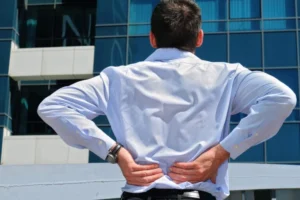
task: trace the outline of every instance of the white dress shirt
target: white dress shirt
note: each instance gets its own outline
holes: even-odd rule
[[[135,193],[147,191],[152,188],[193,189],[209,192],[220,200],[225,198],[229,195],[228,176],[228,161],[219,168],[216,185],[210,181],[193,184],[188,182],[175,184],[167,174],[170,166],[175,162],[185,162],[192,161],[209,148],[220,143],[227,150],[234,159],[251,147],[264,141],[275,135],[295,106],[296,98],[292,90],[284,84],[268,74],[261,72],[252,72],[238,63],[232,64],[221,62],[209,62],[200,59],[193,54],[175,49],[158,49],[145,61],[126,66],[110,67],[103,70],[100,75],[87,80],[81,81],[57,91],[43,101],[38,108],[38,112],[41,118],[55,130],[67,144],[79,148],[87,148],[103,159],[107,156],[109,150],[116,142],[96,126],[92,119],[100,115],[106,115],[118,142],[122,144],[130,152],[137,163],[142,164],[158,163],[166,175],[149,186],[140,187],[127,184],[122,190]],[[245,113],[248,117],[243,118],[235,129],[231,133],[229,128],[230,116],[238,113]]]

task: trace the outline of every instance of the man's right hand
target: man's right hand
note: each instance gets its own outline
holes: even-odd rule
[[[131,155],[125,148],[121,148],[119,152],[118,153],[118,164],[128,184],[132,185],[141,186],[147,186],[163,176],[164,176],[161,169],[160,169],[158,164],[144,165],[140,165],[136,163]]]

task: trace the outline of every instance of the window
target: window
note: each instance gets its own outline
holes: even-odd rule
[[[128,0],[105,0],[101,1],[98,1],[97,6],[97,24],[118,24],[127,23],[128,19]]]
[[[295,15],[295,0],[263,0],[263,17],[266,18],[273,18],[290,17],[294,17]]]
[[[127,34],[127,26],[103,26],[99,27],[100,26],[96,27],[96,36],[126,36]]]
[[[129,35],[131,36],[140,35],[144,35],[148,36],[150,32],[151,28],[150,25],[144,24],[140,25],[129,25]]]
[[[0,74],[6,74],[4,75],[8,74],[9,65],[10,55],[11,45],[11,41],[0,41],[0,50],[1,54],[0,59]],[[1,29],[0,31],[1,33]]]
[[[130,3],[130,14],[129,12],[130,18],[129,23],[149,23],[151,19],[152,12],[155,7],[159,2],[159,0],[131,0]]]
[[[265,72],[275,77],[284,83],[292,89],[295,93],[297,97],[298,100],[299,98],[299,82],[298,69],[276,69],[272,70],[265,70]],[[299,106],[299,102],[297,102],[297,106]]]
[[[262,42],[261,33],[240,33],[236,34],[230,34],[230,62],[234,62],[233,63],[237,62],[247,67],[262,67]]]
[[[227,11],[226,13],[227,5],[227,1],[221,0],[196,0],[202,11],[202,18],[204,21],[207,20],[219,20],[226,19],[227,17]]]
[[[203,29],[205,33],[212,32],[226,32],[227,30],[227,22],[220,21],[222,22],[203,22],[202,25],[202,29]]]
[[[230,19],[250,18],[260,18],[261,16],[261,11],[260,13],[261,7],[261,5],[260,0],[229,0],[230,6]]]
[[[286,66],[290,67],[297,66],[297,57],[296,36],[295,32],[277,32],[273,33],[269,32],[266,32],[264,36],[265,50],[265,66],[268,67],[282,67]]]
[[[42,100],[51,94],[58,89],[64,86],[70,85],[80,80],[60,80],[58,81],[47,82],[42,85],[38,82],[35,84],[31,84],[21,83],[20,90],[16,85],[16,83],[11,85],[11,101],[12,119],[13,117],[12,126],[12,133],[15,135],[48,135],[55,134],[54,130],[44,123],[40,118],[37,113],[37,109]]]
[[[31,47],[39,47],[62,46],[80,46],[91,45],[94,43],[95,27],[95,15],[96,10],[95,7],[96,1],[94,4],[90,3],[72,4],[64,4],[55,6],[51,5],[29,6],[27,10],[21,6],[19,14],[20,43],[20,47],[30,48]]]
[[[226,62],[227,60],[227,35],[225,34],[207,34],[204,39],[203,45],[199,48],[197,48],[196,55],[200,57],[202,59],[212,61],[219,61]]]
[[[129,63],[133,63],[145,60],[154,50],[150,44],[149,37],[130,37],[129,40],[129,44],[128,61]]]
[[[13,27],[14,21],[14,13],[16,5],[16,1],[1,1],[0,12],[0,27]]]
[[[96,73],[100,72],[105,68],[109,66],[116,66],[125,65],[126,63],[126,38],[103,38],[99,39],[96,39],[95,48],[95,54],[94,69],[94,73]]]
[[[300,143],[299,124],[284,124],[276,136],[267,141],[267,158],[268,162],[285,162],[300,161]]]
[[[231,32],[235,32],[248,31],[257,31],[261,30],[261,21],[252,20],[250,21],[230,21],[229,28]]]
[[[292,29],[296,29],[296,21],[293,19],[289,19],[287,20],[265,20],[264,23],[263,28],[264,26],[264,30],[281,30]]]
[[[0,89],[1,93],[0,98],[0,113],[3,113],[8,114],[9,100],[8,102],[9,98],[9,80],[8,76],[0,76]]]

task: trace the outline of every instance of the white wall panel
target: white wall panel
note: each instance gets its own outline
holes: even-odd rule
[[[45,48],[28,48],[24,49],[12,48],[10,60],[9,74],[13,79],[18,80],[47,80],[70,79],[82,79],[89,78],[93,76],[94,55],[94,46],[86,46],[84,47],[67,47]]]

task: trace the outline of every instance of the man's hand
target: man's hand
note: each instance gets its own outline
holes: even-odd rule
[[[136,163],[133,159],[131,155],[125,148],[121,148],[119,152],[118,153],[118,164],[128,184],[132,185],[141,186],[147,186],[163,176],[162,170],[160,169],[158,164],[144,165],[140,165]]]
[[[197,159],[192,162],[182,163],[176,163],[170,168],[170,172],[168,175],[172,178],[174,182],[179,183],[185,182],[189,182],[193,183],[202,182],[206,181],[210,179],[213,183],[216,183],[217,172],[221,164],[225,162],[229,157],[230,155],[221,145],[217,145],[200,155]]]

